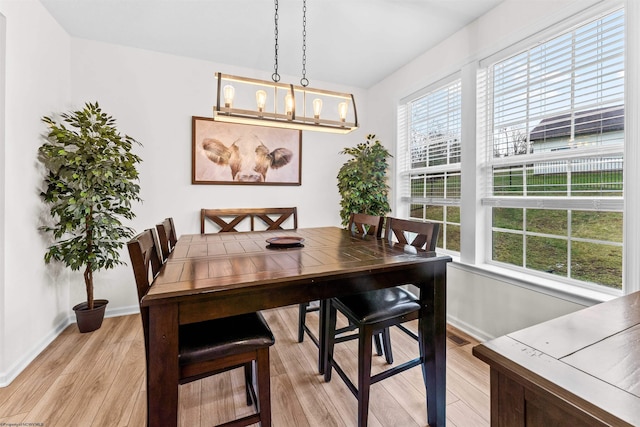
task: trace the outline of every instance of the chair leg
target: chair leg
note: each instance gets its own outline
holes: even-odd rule
[[[389,328],[385,328],[382,332],[382,337],[385,356],[385,358],[388,364],[393,364],[393,358],[392,349],[391,345],[390,332]]]
[[[306,309],[308,305],[308,303],[301,303],[303,304],[299,304],[299,315],[298,336],[298,341],[299,343],[303,342],[304,338],[304,328],[306,321]]]
[[[324,376],[325,382],[329,382],[331,379],[334,345],[335,346],[336,325],[337,317],[337,309],[333,305],[329,299],[325,304],[329,304],[329,317],[326,321],[328,325],[327,329],[328,333],[326,337],[324,360]]]
[[[380,356],[384,354],[386,360],[388,364],[393,364],[393,357],[390,338],[389,328],[386,328],[379,333],[376,333],[373,338],[376,351],[377,355]]]
[[[382,342],[380,334],[375,334],[373,338],[374,339],[374,343],[376,350],[377,355],[380,356],[383,354]]]
[[[256,365],[258,389],[258,407],[261,427],[271,427],[271,410],[270,387],[270,375],[269,352],[269,348],[265,347],[257,350]]]
[[[358,427],[366,427],[368,423],[368,414],[371,379],[372,349],[372,340],[374,332],[370,326],[362,325],[359,332],[358,369]]]
[[[249,362],[244,365],[245,384],[246,394],[246,398],[247,406],[253,405],[253,400],[251,392],[251,388],[253,383],[253,362]]]

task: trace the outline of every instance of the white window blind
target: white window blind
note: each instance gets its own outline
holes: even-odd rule
[[[488,161],[493,171],[491,186],[493,199],[487,198],[483,203],[493,205],[503,196],[554,197],[621,197],[624,141],[624,11],[619,10],[577,27],[563,34],[490,66],[486,74],[488,81],[479,83],[491,93],[487,114]],[[586,200],[580,207],[591,208],[598,205]],[[622,209],[622,199],[617,202],[617,208]],[[541,199],[539,206],[543,207],[545,201]]]
[[[438,200],[445,204],[445,199],[460,199],[461,118],[461,82],[459,78],[410,101],[400,108],[399,128],[404,127],[407,131],[400,140],[401,146],[399,151],[405,155],[399,161],[402,167],[401,173],[402,179],[410,182],[409,186],[405,188],[408,193],[403,193],[404,199],[419,202]]]
[[[460,251],[461,142],[461,78],[453,77],[445,81],[426,89],[418,95],[409,99],[398,110],[398,130],[402,129],[399,138],[400,189],[402,202],[406,203],[410,218],[437,222],[442,225],[438,239],[438,247],[449,251]]]

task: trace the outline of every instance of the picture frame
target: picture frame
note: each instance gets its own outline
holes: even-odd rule
[[[285,129],[251,125],[219,122],[212,118],[192,116],[192,184],[235,185],[286,185],[297,186],[301,185],[301,164],[302,130]]]

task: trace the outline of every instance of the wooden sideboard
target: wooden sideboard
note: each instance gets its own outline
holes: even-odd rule
[[[538,426],[640,426],[640,291],[572,313],[501,337],[476,346],[472,353],[491,367],[491,427]]]

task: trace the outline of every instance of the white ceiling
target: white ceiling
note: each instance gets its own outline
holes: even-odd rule
[[[254,76],[269,80],[274,67],[274,0],[40,0],[71,36],[196,58],[265,71],[264,76]],[[307,0],[307,77],[312,87],[315,80],[364,88],[368,88],[497,5],[503,0]],[[281,75],[301,76],[302,62],[302,0],[279,0],[279,71]]]

